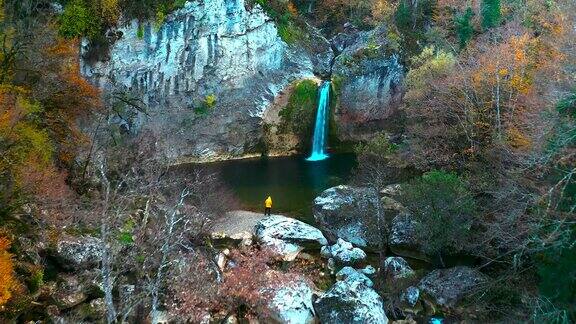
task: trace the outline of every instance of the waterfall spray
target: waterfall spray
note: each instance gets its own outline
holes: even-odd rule
[[[325,151],[327,132],[327,122],[329,110],[329,101],[331,85],[331,81],[326,81],[322,83],[319,92],[319,98],[312,144],[312,152],[307,161],[319,161],[329,158]]]

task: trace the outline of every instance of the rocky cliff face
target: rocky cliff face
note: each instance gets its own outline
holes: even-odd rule
[[[402,96],[402,83],[404,76],[404,68],[399,62],[398,56],[388,49],[385,26],[369,32],[359,32],[350,27],[348,30],[334,37],[332,41],[334,48],[340,52],[334,63],[333,70],[333,77],[338,89],[338,102],[335,114],[340,139],[354,141],[368,139],[372,134],[385,130],[391,131],[392,116],[397,112]]]
[[[261,120],[264,112],[278,94],[295,79],[312,77],[315,66],[321,66],[318,53],[311,55],[295,46],[289,46],[280,39],[274,23],[259,6],[247,10],[244,0],[213,0],[209,1],[188,1],[184,8],[174,12],[159,29],[149,22],[139,27],[136,21],[129,22],[115,32],[119,37],[110,50],[110,61],[93,63],[83,62],[83,73],[107,92],[126,91],[143,97],[149,109],[148,116],[142,115],[121,122],[132,132],[145,130],[150,131],[159,139],[159,150],[167,155],[173,162],[217,160],[244,156],[257,152],[262,136]],[[208,96],[215,100],[215,105],[207,105],[204,101]],[[331,60],[330,51],[323,55]]]
[[[307,25],[308,34],[299,44],[287,45],[279,36],[275,24],[258,5],[247,9],[244,0],[187,1],[184,8],[172,13],[160,27],[151,22],[140,24],[136,21],[125,22],[118,30],[109,32],[117,39],[110,49],[109,60],[96,62],[83,61],[82,72],[93,82],[110,94],[127,93],[144,101],[148,112],[135,114],[119,113],[112,121],[131,133],[147,132],[156,144],[156,151],[174,163],[215,161],[261,154],[267,146],[273,156],[293,152],[297,144],[292,136],[269,138],[270,115],[277,115],[282,96],[288,96],[294,81],[309,78],[332,78],[338,86],[338,102],[335,114],[340,139],[349,140],[366,139],[365,135],[377,132],[393,113],[399,101],[403,69],[394,55],[387,55],[382,47],[386,40],[382,31],[359,32],[352,28],[329,41],[311,25]]]

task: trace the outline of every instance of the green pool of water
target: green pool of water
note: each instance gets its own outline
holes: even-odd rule
[[[273,198],[273,207],[272,212],[289,215],[310,223],[312,219],[312,204],[315,197],[323,191],[333,186],[347,183],[357,164],[355,154],[338,154],[322,161],[312,162],[306,161],[304,156],[297,156],[274,158],[263,158],[223,162],[211,164],[209,168],[219,174],[222,180],[236,195],[240,202],[243,209],[259,212],[264,210],[264,201],[268,195]]]

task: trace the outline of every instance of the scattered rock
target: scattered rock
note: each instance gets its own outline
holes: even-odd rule
[[[348,266],[343,268],[336,274],[336,279],[341,281],[343,280],[354,281],[358,281],[364,283],[366,286],[371,287],[373,286],[373,281],[360,271]]]
[[[82,318],[85,320],[90,320],[90,322],[98,322],[105,318],[106,314],[106,309],[105,302],[103,298],[100,298],[92,300],[87,304],[83,304],[81,308],[77,310],[79,316],[77,317]]]
[[[364,268],[365,269],[359,270],[363,273],[368,276],[372,276],[376,274],[376,270],[373,266],[369,265]]]
[[[88,296],[85,292],[85,287],[80,281],[78,277],[73,275],[63,275],[58,282],[54,293],[52,296],[58,308],[62,310],[71,308],[80,304],[86,300]]]
[[[336,269],[336,263],[334,259],[333,258],[329,258],[327,262],[327,267],[331,272],[331,274],[334,274],[334,272]]]
[[[420,295],[420,291],[417,287],[411,286],[410,286],[403,292],[401,296],[401,300],[407,303],[409,306],[414,307],[418,301]]]
[[[20,251],[21,257],[26,257],[27,261],[36,264],[42,264],[42,259],[38,253],[44,249],[43,242],[38,242],[34,243],[31,239],[20,235],[17,239],[17,243]]]
[[[235,324],[239,323],[238,319],[236,315],[233,314],[227,317],[226,318],[223,323],[226,324]]]
[[[60,311],[58,307],[55,305],[50,305],[46,307],[46,313],[48,316],[49,317],[56,317],[60,315]]]
[[[410,318],[408,318],[408,319],[392,321],[391,324],[417,324],[417,323],[414,319]]]
[[[322,247],[321,251],[321,255],[328,258],[333,258],[338,264],[343,265],[352,265],[357,264],[365,260],[367,256],[365,252],[358,248],[353,247],[351,243],[347,242],[342,239],[338,239],[337,243],[331,246],[326,246]]]
[[[381,195],[393,197],[399,195],[401,188],[401,184],[392,184],[387,186],[383,189],[380,192]]]
[[[373,323],[384,324],[388,323],[388,319],[385,313],[382,300],[380,296],[362,280],[345,280],[338,281],[325,293],[315,301],[314,306],[321,323]]]
[[[380,202],[378,194],[375,190],[368,188],[359,188],[347,186],[339,186],[328,189],[314,200],[314,216],[316,221],[331,241],[336,241],[339,237],[357,246],[365,248],[366,247],[377,248],[381,246],[381,237],[378,230],[377,209]]]
[[[227,260],[226,254],[224,252],[220,252],[216,257],[216,262],[220,271],[224,271],[226,266]]]
[[[303,278],[293,280],[280,286],[274,286],[263,289],[263,296],[269,296],[269,302],[267,307],[268,313],[268,317],[279,323],[296,324],[315,323],[315,313],[313,305],[313,289],[309,282]]]
[[[319,247],[328,244],[328,242],[320,230],[298,220],[278,215],[272,215],[260,220],[255,227],[256,236],[261,243],[269,247],[274,251],[283,256],[284,260],[289,261],[294,260],[300,251],[307,247]]]
[[[415,273],[405,259],[401,257],[389,257],[385,259],[382,267],[385,277],[392,280],[404,279],[415,275]]]
[[[101,240],[90,236],[75,237],[69,236],[61,237],[56,244],[56,257],[62,267],[71,270],[89,269],[98,266],[102,259],[103,251],[103,245]]]
[[[452,268],[436,270],[425,276],[418,285],[418,288],[427,295],[433,298],[436,304],[442,306],[450,307],[454,306],[476,287],[487,280],[486,276],[478,271],[468,267],[462,266]]]
[[[316,261],[316,258],[312,255],[308,253],[302,252],[298,254],[297,258],[303,260],[309,261],[312,262]]]

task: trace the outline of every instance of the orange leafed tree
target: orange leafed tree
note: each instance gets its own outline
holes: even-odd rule
[[[12,290],[15,284],[14,272],[13,265],[12,255],[7,251],[10,246],[10,241],[5,237],[0,237],[0,311],[12,295]]]

